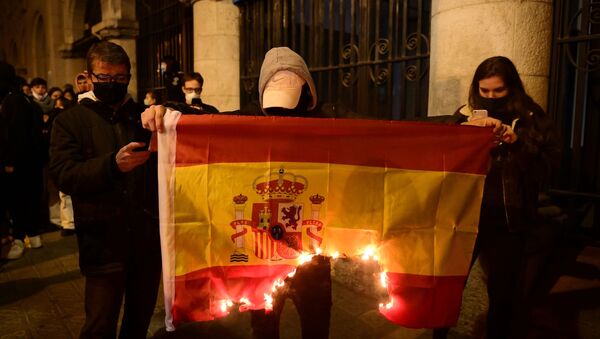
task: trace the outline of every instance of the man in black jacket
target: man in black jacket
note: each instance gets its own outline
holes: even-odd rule
[[[52,132],[50,169],[59,189],[72,197],[80,259],[80,268],[86,279],[85,294],[86,321],[81,331],[81,338],[115,338],[116,331],[123,295],[126,299],[119,337],[134,338],[145,338],[156,300],[160,278],[160,248],[156,212],[156,183],[151,181],[151,173],[156,170],[145,147],[150,135],[141,129],[140,120],[141,107],[134,103],[126,92],[130,78],[130,61],[124,50],[114,43],[100,42],[90,48],[87,55],[87,65],[88,75],[93,84],[93,90],[80,97],[80,104],[64,112],[56,118]]]

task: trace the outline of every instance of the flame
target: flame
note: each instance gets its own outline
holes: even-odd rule
[[[220,308],[223,313],[227,313],[228,309],[228,307],[230,307],[234,304],[229,300],[222,300],[221,303]]]
[[[311,261],[314,255],[306,252],[302,252],[298,258],[299,262],[299,266]]]
[[[294,270],[290,272],[287,276],[290,278],[291,278],[295,275],[296,271],[296,269],[294,269]]]
[[[271,291],[274,292],[279,288],[283,287],[285,284],[285,282],[281,279],[277,279],[273,284]]]
[[[248,298],[244,297],[242,297],[239,302],[240,302],[241,306],[250,306],[251,304],[250,300]]]
[[[335,251],[332,255],[332,257],[331,255],[332,259],[338,259],[340,255],[341,254],[337,251]]]
[[[387,303],[385,305],[382,303],[379,304],[379,308],[381,309],[382,308],[386,308],[384,309],[389,310],[393,307],[394,301],[394,300],[392,297],[391,300]]]
[[[322,251],[320,248],[316,248],[315,252],[317,256],[318,255],[321,255]]]
[[[366,247],[361,258],[364,260],[368,260],[377,256],[375,256],[376,248],[372,245],[370,245]]]
[[[268,311],[272,311],[273,307],[273,299],[272,295],[264,293],[265,306],[265,310]]]
[[[387,276],[386,272],[381,272],[380,275],[380,281],[381,285],[383,288],[387,288]]]

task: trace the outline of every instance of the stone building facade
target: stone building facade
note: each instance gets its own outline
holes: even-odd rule
[[[512,59],[521,73],[527,89],[537,101],[546,107],[552,36],[552,0],[432,0],[431,35],[429,115],[448,113],[448,107],[456,107],[466,100],[467,89],[475,67],[486,57],[502,54]],[[76,74],[85,69],[83,45],[84,32],[89,29],[94,37],[112,41],[123,46],[131,58],[133,78],[129,88],[132,95],[137,98],[136,38],[139,34],[135,0],[2,0],[0,6],[0,57],[15,65],[19,74],[29,80],[34,77],[46,78],[50,86],[72,83]],[[179,0],[193,8],[193,48],[194,70],[201,71],[205,79],[204,100],[216,106],[222,111],[238,109],[240,104],[239,10],[232,0]],[[95,15],[102,19],[90,27],[85,21],[88,15]],[[89,13],[95,10],[101,13]]]

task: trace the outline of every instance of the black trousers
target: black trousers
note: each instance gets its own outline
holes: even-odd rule
[[[527,238],[527,232],[510,232],[506,230],[496,229],[481,231],[479,238],[479,256],[482,268],[487,275],[487,289],[489,301],[489,306],[486,325],[486,338],[490,339],[497,338],[523,338],[527,336],[527,328],[530,305],[526,287],[527,269],[527,254],[526,250]]]
[[[279,339],[279,326],[280,316],[284,306],[285,299],[289,297],[294,303],[298,311],[302,330],[302,338],[307,339],[329,338],[329,330],[332,301],[330,265],[329,258],[321,256],[314,256],[312,261],[299,267],[293,277],[286,279],[286,285],[274,297],[273,310],[266,314],[264,310],[251,311],[251,324],[254,338],[267,339]]]
[[[7,188],[6,192],[8,196],[6,200],[9,213],[13,221],[13,232],[14,238],[22,240],[27,236],[33,237],[39,235],[43,224],[43,217],[41,213],[43,185],[43,175],[42,168],[35,168],[21,169],[15,168],[15,172],[11,174],[5,174],[5,179]]]
[[[104,274],[88,275],[85,280],[85,307],[86,319],[79,338],[116,338],[119,315],[124,297],[124,309],[118,338],[146,338],[149,324],[155,308],[161,273],[160,251],[147,251],[139,250],[132,250],[125,271]]]

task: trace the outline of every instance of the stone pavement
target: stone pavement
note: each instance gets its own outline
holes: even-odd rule
[[[84,319],[83,310],[83,279],[78,270],[76,237],[61,237],[58,231],[42,234],[44,245],[41,249],[28,249],[22,259],[0,262],[0,338],[76,338]],[[600,244],[586,239],[569,239],[561,242],[550,258],[548,268],[542,272],[540,282],[535,288],[532,326],[529,331],[529,338],[600,338]],[[432,338],[431,330],[402,328],[387,321],[376,311],[378,302],[375,298],[361,291],[361,286],[353,285],[338,272],[334,278],[330,338]],[[250,338],[249,313],[237,313],[213,322],[188,324],[171,333],[165,332],[163,322],[164,312],[161,295],[147,336],[155,338]],[[482,338],[485,325],[486,295],[481,269],[476,265],[469,279],[463,298],[463,307],[458,325],[450,331],[448,338]],[[281,338],[301,338],[299,320],[292,303],[288,302],[285,307],[281,323]],[[334,270],[339,268],[336,263]]]

